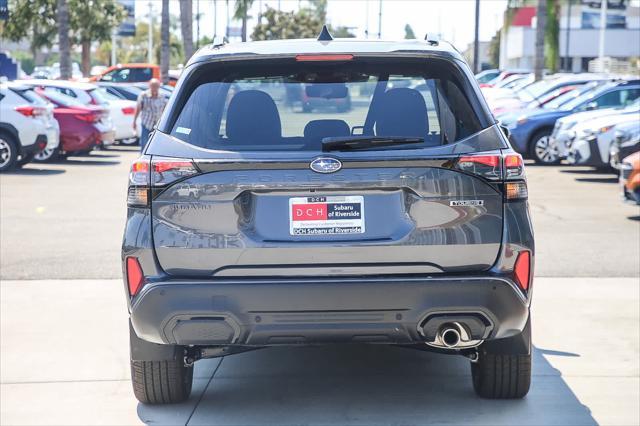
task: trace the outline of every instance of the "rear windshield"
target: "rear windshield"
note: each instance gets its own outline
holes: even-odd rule
[[[35,91],[31,89],[23,90],[17,90],[12,90],[22,98],[26,100],[30,103],[34,105],[41,106],[46,106],[47,104],[46,100],[39,96]]]
[[[355,136],[370,136],[396,138],[420,138],[422,142],[408,148],[420,148],[450,144],[480,131],[483,127],[465,92],[461,74],[454,65],[445,60],[393,61],[303,62],[292,59],[287,61],[257,62],[252,66],[225,65],[222,73],[220,66],[206,66],[196,72],[183,86],[186,96],[177,101],[168,127],[162,130],[183,141],[203,148],[228,151],[321,150],[325,138],[347,138]],[[397,144],[403,149],[408,145]]]
[[[45,91],[41,94],[54,103],[60,106],[67,107],[84,107],[84,104],[66,95],[57,92],[51,91]]]

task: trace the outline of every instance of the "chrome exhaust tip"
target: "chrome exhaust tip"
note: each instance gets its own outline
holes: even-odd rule
[[[452,328],[444,328],[440,333],[440,339],[443,345],[448,348],[454,348],[460,344],[461,339],[461,335],[459,330],[451,327]]]

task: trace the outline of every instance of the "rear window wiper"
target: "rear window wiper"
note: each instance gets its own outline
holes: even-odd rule
[[[351,150],[365,149],[398,145],[411,144],[418,144],[424,142],[424,138],[418,137],[374,136],[350,136],[348,137],[326,137],[322,139],[322,151],[326,152],[328,151]]]

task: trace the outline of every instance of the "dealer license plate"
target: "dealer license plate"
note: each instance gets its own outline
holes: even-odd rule
[[[289,199],[290,235],[328,235],[351,234],[360,234],[365,232],[364,209],[364,196],[316,196],[312,197],[297,197]]]

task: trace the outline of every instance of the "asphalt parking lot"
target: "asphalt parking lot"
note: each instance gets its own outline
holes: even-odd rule
[[[356,346],[267,349],[197,363],[193,396],[184,404],[165,407],[140,406],[134,399],[129,379],[127,322],[119,260],[128,167],[137,154],[135,148],[117,147],[58,164],[36,165],[0,177],[0,299],[1,303],[0,424],[309,424],[630,425],[640,424],[640,208],[621,203],[616,176],[585,168],[555,167],[528,167],[530,198],[537,243],[536,275],[533,311],[534,370],[531,393],[523,401],[487,401],[474,397],[467,360],[395,347]]]

